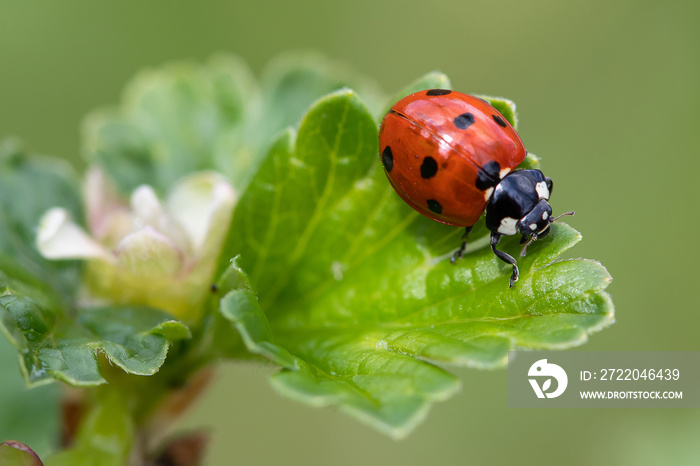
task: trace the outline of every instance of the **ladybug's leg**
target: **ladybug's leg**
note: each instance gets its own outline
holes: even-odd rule
[[[453,264],[455,264],[456,260],[462,258],[467,244],[466,240],[473,227],[474,226],[469,226],[465,228],[465,232],[462,237],[462,243],[459,249],[452,255],[451,262]]]
[[[502,251],[497,250],[496,246],[500,242],[501,234],[492,232],[490,242],[492,251],[498,258],[507,263],[513,265],[513,271],[510,280],[510,287],[513,287],[514,284],[518,279],[519,272],[516,261],[513,257],[506,253]]]

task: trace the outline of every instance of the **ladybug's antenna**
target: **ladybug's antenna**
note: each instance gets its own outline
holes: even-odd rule
[[[536,240],[537,240],[537,236],[536,235],[532,235],[526,243],[524,244],[520,255],[524,257],[526,254],[526,250],[529,245]],[[550,219],[550,224],[553,223],[558,220],[564,216],[574,216],[576,212],[572,211],[568,211],[568,212],[563,213],[556,217]]]
[[[572,211],[568,211],[568,212],[563,213],[556,217],[551,220],[550,223],[553,223],[558,220],[564,216],[574,216],[576,212]]]

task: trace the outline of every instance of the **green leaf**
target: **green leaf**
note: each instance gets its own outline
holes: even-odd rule
[[[130,192],[141,184],[150,184],[163,193],[180,178],[193,171],[218,168],[231,176],[236,185],[240,184],[254,161],[245,141],[246,129],[244,123],[256,110],[258,95],[257,88],[248,68],[236,56],[215,56],[204,65],[189,63],[176,63],[139,73],[126,87],[123,101],[119,108],[94,112],[85,121],[83,133],[84,151],[89,161],[99,162],[116,181],[124,192]]]
[[[227,273],[237,275],[221,305],[221,313],[234,324],[251,352],[264,356],[284,368],[272,381],[279,392],[315,406],[333,405],[395,437],[404,436],[424,417],[431,403],[445,399],[457,390],[458,380],[434,364],[487,368],[504,367],[508,351],[518,348],[565,349],[585,342],[589,335],[613,323],[613,306],[605,290],[611,277],[599,263],[583,259],[557,261],[557,257],[581,240],[580,234],[563,223],[554,224],[550,235],[530,246],[527,257],[519,258],[521,278],[514,288],[507,287],[511,268],[494,257],[487,245],[483,223],[477,223],[466,256],[453,266],[448,257],[458,247],[462,230],[425,219],[407,206],[392,190],[379,163],[376,130],[371,113],[351,91],[341,91],[318,101],[302,120],[296,139],[291,130],[279,137],[236,209],[225,257],[241,256]],[[505,238],[501,248],[517,258],[521,248],[517,238]],[[523,163],[538,164],[535,157]]]
[[[46,462],[47,466],[90,466],[94,465],[115,466],[122,466],[128,463],[129,455],[133,446],[134,427],[126,397],[117,390],[101,390],[95,404],[87,415],[78,432],[74,446],[67,450],[58,453],[50,457]]]
[[[231,290],[221,301],[221,313],[234,324],[241,334],[246,345],[251,352],[262,355],[286,369],[273,377],[273,386],[285,395],[314,406],[325,406],[336,405],[342,410],[396,437],[402,437],[426,415],[428,403],[447,398],[459,388],[459,383],[454,377],[438,368],[403,355],[378,352],[374,348],[355,344],[355,338],[362,337],[352,332],[327,340],[327,345],[321,351],[326,362],[334,361],[331,368],[319,363],[314,356],[296,357],[280,346],[275,344],[267,319],[242,269],[234,261],[227,274],[237,274],[240,278],[238,287]]]
[[[103,353],[111,362],[130,374],[153,375],[160,367],[164,361],[170,341],[189,338],[189,329],[162,311],[150,308],[122,306],[79,309],[76,320],[67,316],[57,300],[27,274],[21,275],[9,259],[0,260],[0,329],[20,353],[20,368],[28,385],[39,385],[57,379],[76,386],[88,386],[104,383],[97,358],[97,352]],[[5,271],[14,270],[10,275]]]
[[[284,290],[296,274],[296,264],[302,260],[309,261],[303,254],[312,243],[313,236],[344,193],[353,188],[355,181],[361,178],[375,161],[375,157],[368,158],[363,155],[376,150],[377,140],[376,124],[369,111],[352,91],[344,90],[332,94],[316,103],[303,119],[295,141],[292,132],[285,132],[273,146],[268,157],[262,165],[253,185],[244,193],[235,212],[229,239],[226,243],[229,251],[251,251],[242,260],[258,289],[267,289],[264,300],[273,300]],[[274,274],[264,273],[272,266],[279,272]],[[235,256],[225,251],[223,258]],[[308,216],[300,215],[300,206]]]
[[[84,151],[88,161],[101,164],[124,192],[130,192],[140,184],[150,184],[163,194],[178,179],[193,171],[215,169],[229,176],[235,188],[243,190],[271,142],[289,125],[295,125],[312,102],[329,93],[350,85],[361,88],[363,94],[378,102],[378,92],[373,84],[349,71],[342,65],[314,54],[296,54],[281,55],[265,69],[261,82],[262,93],[247,67],[238,57],[227,55],[215,56],[203,65],[191,63],[175,63],[139,73],[127,86],[119,108],[95,111],[86,118],[83,128]]]
[[[167,313],[153,308],[119,306],[121,307],[105,307],[82,309],[78,316],[78,322],[98,339],[91,346],[98,345],[110,361],[128,373],[142,375],[154,375],[164,362],[170,341],[186,339],[191,337],[189,329],[183,324],[175,320]]]
[[[80,281],[80,265],[74,261],[53,262],[46,260],[39,254],[34,245],[37,226],[42,215],[51,207],[62,206],[73,214],[75,218],[81,218],[80,184],[68,164],[58,159],[28,154],[19,142],[13,139],[0,140],[0,255],[6,255],[13,258],[20,268],[31,271],[41,283],[67,298],[73,294]]]
[[[359,75],[341,63],[333,61],[314,53],[295,52],[278,56],[266,66],[261,79],[261,85],[264,102],[264,110],[259,129],[262,134],[259,138],[265,147],[270,140],[270,136],[277,137],[279,133],[289,127],[296,127],[308,108],[319,98],[344,88],[352,88],[368,102],[379,102],[381,95],[374,83]]]
[[[476,96],[486,100],[504,116],[516,130],[518,126],[518,121],[516,108],[516,104],[512,100],[502,97],[497,97],[482,95],[476,95]]]
[[[517,169],[540,169],[540,158],[534,154],[528,153],[523,161],[518,165]]]

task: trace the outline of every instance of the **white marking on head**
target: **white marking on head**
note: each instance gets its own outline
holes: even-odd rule
[[[549,190],[545,181],[542,181],[537,183],[535,188],[537,193],[539,197],[539,199],[549,199]]]
[[[491,187],[484,191],[484,197],[487,202],[490,198],[495,188]]]
[[[549,216],[548,212],[546,211],[544,211],[542,215],[542,220],[547,220]]]
[[[498,233],[505,235],[516,235],[517,231],[516,227],[517,219],[509,217],[506,217],[501,220],[498,230],[497,229]]]
[[[529,228],[533,231],[537,229],[537,224],[533,223],[529,225]]]
[[[499,175],[500,179],[503,179],[511,170],[511,168],[507,168],[507,167],[500,170]]]

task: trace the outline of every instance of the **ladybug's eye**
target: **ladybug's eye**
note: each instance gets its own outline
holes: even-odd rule
[[[551,179],[552,178],[546,177],[545,180],[547,187],[549,191],[550,197],[553,189],[553,183]]]

